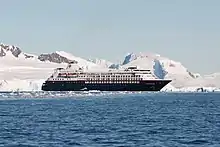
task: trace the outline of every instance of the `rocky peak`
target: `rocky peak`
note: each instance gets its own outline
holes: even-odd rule
[[[6,55],[6,54],[2,48],[0,50],[0,57],[2,57]]]
[[[77,61],[73,60],[71,60],[56,53],[52,53],[50,54],[42,54],[38,56],[38,59],[41,61],[48,61],[56,63],[68,63],[72,62],[73,63],[77,63]]]
[[[8,52],[10,52],[16,57],[18,57],[22,52],[20,48],[16,46],[1,44],[0,45],[0,57],[6,56],[7,51]]]

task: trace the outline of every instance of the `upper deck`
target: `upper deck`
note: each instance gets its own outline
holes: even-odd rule
[[[140,69],[136,66],[128,67],[129,68],[119,70],[113,69],[106,71],[92,71],[86,70],[78,66],[75,66],[74,64],[74,68],[70,68],[72,67],[69,64],[68,67],[66,69],[62,68],[56,68],[53,74],[48,80],[53,81],[57,81],[68,80],[68,81],[72,80],[76,81],[76,80],[95,81],[103,80],[104,81],[116,81],[120,80],[133,81],[137,81],[149,79],[157,79],[151,71],[152,70],[144,69]]]

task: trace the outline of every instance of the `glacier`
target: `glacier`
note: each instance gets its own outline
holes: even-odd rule
[[[155,58],[153,67],[154,71],[154,75],[155,75],[160,79],[164,79],[166,75],[166,74],[169,72],[165,71],[164,67],[160,62],[160,61],[156,59]]]
[[[39,56],[23,52],[19,47],[8,45],[0,44],[0,91],[41,91],[41,86],[44,81],[52,74],[54,69],[60,67],[64,69],[67,65],[66,61],[72,60],[76,61],[81,66],[95,71],[99,70],[102,71],[107,70],[110,68],[116,69],[125,68],[129,66],[137,66],[140,68],[150,69],[154,74],[156,76],[161,79],[172,79],[172,82],[166,86],[160,91],[164,92],[198,92],[202,91],[209,92],[218,92],[220,87],[220,73],[216,73],[202,76],[202,75],[190,71],[181,63],[162,56],[158,54],[150,53],[130,53],[125,56],[123,60],[122,64],[117,63],[113,63],[103,59],[84,59],[73,55],[64,51],[56,51],[53,53],[45,54],[39,58]]]

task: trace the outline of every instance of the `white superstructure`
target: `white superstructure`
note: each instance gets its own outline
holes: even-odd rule
[[[91,72],[84,68],[79,67],[77,64],[69,64],[66,69],[62,68],[56,68],[53,74],[48,80],[51,81],[79,81],[81,80],[91,82],[95,81],[112,82],[137,82],[143,80],[157,80],[157,79],[152,73],[150,70],[140,69],[136,66],[129,67],[123,70],[111,70],[99,72]]]

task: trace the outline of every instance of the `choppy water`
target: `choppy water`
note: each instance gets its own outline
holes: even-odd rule
[[[72,95],[65,98],[65,95],[61,98],[47,96],[47,98],[29,98],[20,94],[5,94],[0,97],[0,146],[38,146],[42,147],[63,146],[86,146],[90,147],[109,146],[150,146],[161,147],[165,146],[176,147],[188,146],[197,147],[220,146],[220,94],[204,93],[193,93],[189,94],[173,93],[128,93],[126,94],[101,94],[83,95],[79,97]]]

